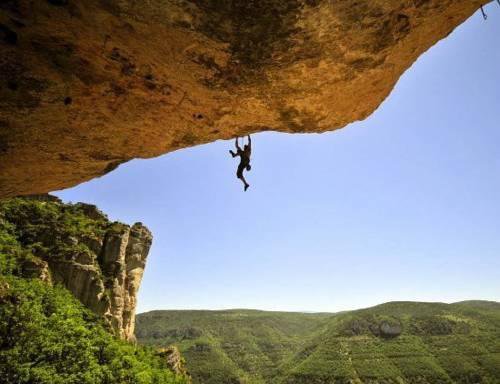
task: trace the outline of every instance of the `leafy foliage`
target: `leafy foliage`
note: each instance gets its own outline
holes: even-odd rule
[[[125,383],[148,384],[152,383],[165,384],[180,384],[185,382],[183,378],[177,377],[169,371],[151,349],[140,347],[118,340],[105,330],[96,316],[87,310],[63,287],[52,287],[38,279],[24,279],[11,276],[2,278],[3,287],[0,299],[0,375],[3,383],[25,383],[70,384]]]

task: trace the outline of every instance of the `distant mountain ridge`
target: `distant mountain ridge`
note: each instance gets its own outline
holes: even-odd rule
[[[195,384],[335,384],[339,383],[402,384],[473,383],[492,384],[500,383],[500,303],[488,301],[465,301],[451,304],[440,303],[390,302],[370,308],[337,313],[306,313],[270,312],[254,310],[190,311],[154,311],[137,315],[136,333],[139,343],[162,346],[173,344],[178,345],[186,359]]]

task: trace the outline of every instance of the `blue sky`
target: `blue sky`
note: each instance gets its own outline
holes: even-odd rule
[[[302,311],[335,311],[369,306],[392,300],[442,301],[447,302],[469,299],[500,300],[500,6],[493,4],[485,8],[490,16],[486,23],[478,12],[449,37],[424,54],[402,78],[389,98],[370,118],[335,132],[318,135],[295,135],[268,133],[254,135],[252,169],[247,178],[252,187],[245,193],[234,175],[237,164],[227,153],[234,143],[223,141],[171,153],[155,159],[131,161],[105,177],[56,193],[66,201],[82,201],[96,204],[113,219],[130,223],[141,221],[151,229],[155,236],[139,297],[138,312],[156,309],[197,309],[248,308]]]

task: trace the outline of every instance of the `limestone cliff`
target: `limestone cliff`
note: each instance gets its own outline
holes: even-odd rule
[[[131,227],[122,225],[107,231],[103,238],[93,239],[81,239],[75,238],[75,244],[88,242],[97,256],[97,260],[87,254],[77,254],[73,260],[59,260],[49,261],[49,266],[54,282],[60,282],[68,288],[80,301],[97,314],[104,316],[109,323],[119,336],[125,339],[130,340],[134,338],[134,330],[136,298],[144,270],[146,259],[152,239],[150,232],[138,222]]]
[[[136,299],[152,239],[150,231],[139,222],[130,227],[124,224],[110,222],[105,215],[92,205],[80,203],[74,205],[64,204],[57,199],[44,196],[31,198],[6,200],[0,204],[0,230],[6,228],[19,244],[22,251],[15,256],[22,259],[19,274],[25,277],[36,277],[55,284],[62,284],[74,294],[83,304],[102,317],[117,335],[124,339],[134,340],[134,332]],[[3,237],[0,235],[0,252],[7,252],[3,247]]]
[[[189,146],[265,130],[289,132],[320,132],[337,129],[371,114],[389,94],[400,76],[424,51],[446,36],[488,0],[112,0],[8,0],[0,2],[0,197],[46,192],[71,186],[109,172],[122,163],[136,157],[151,157]]]

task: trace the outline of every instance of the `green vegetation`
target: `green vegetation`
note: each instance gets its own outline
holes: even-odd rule
[[[89,206],[59,204],[55,202],[26,199],[14,199],[0,202],[0,382],[7,384],[120,384],[187,384],[187,378],[177,376],[167,369],[166,362],[150,348],[136,346],[118,339],[109,333],[101,319],[88,310],[63,287],[54,286],[36,277],[43,277],[44,260],[52,258],[69,258],[82,253],[93,254],[88,247],[71,241],[72,236],[92,238],[103,234],[103,229],[110,225],[104,216],[95,215],[93,219],[83,212]]]
[[[62,204],[52,201],[44,201],[33,199],[24,199],[19,198],[0,201],[0,273],[13,273],[22,274],[23,261],[29,261],[52,260],[57,259],[68,260],[83,256],[94,257],[92,250],[86,245],[80,242],[75,242],[74,238],[85,238],[88,244],[92,245],[92,240],[103,236],[107,228],[118,224],[109,222],[105,216],[99,213],[92,218],[85,214],[86,205],[80,204]]]
[[[177,344],[186,358],[194,383],[246,383],[317,384],[344,383],[445,384],[500,383],[500,303],[475,301],[452,304],[397,302],[362,310],[335,314],[305,314],[251,311],[155,311],[138,315],[136,332],[140,343],[152,345]]]
[[[268,312],[241,310],[232,311],[155,311],[136,316],[136,336],[141,343],[160,346],[174,344],[178,345],[187,362],[187,367],[195,382],[217,384],[246,382],[251,383],[266,383],[265,378],[274,377],[279,362],[290,359],[313,333],[318,330],[330,315],[318,314],[314,315],[276,312]]]
[[[2,290],[0,294],[0,375],[3,383],[52,383],[56,384],[83,383],[135,383],[139,384],[162,383],[186,383],[183,379],[177,377],[166,368],[163,361],[157,357],[152,349],[143,348],[118,340],[105,330],[98,319],[81,305],[68,291],[60,287],[52,287],[37,279],[24,279],[11,276],[1,278]]]

